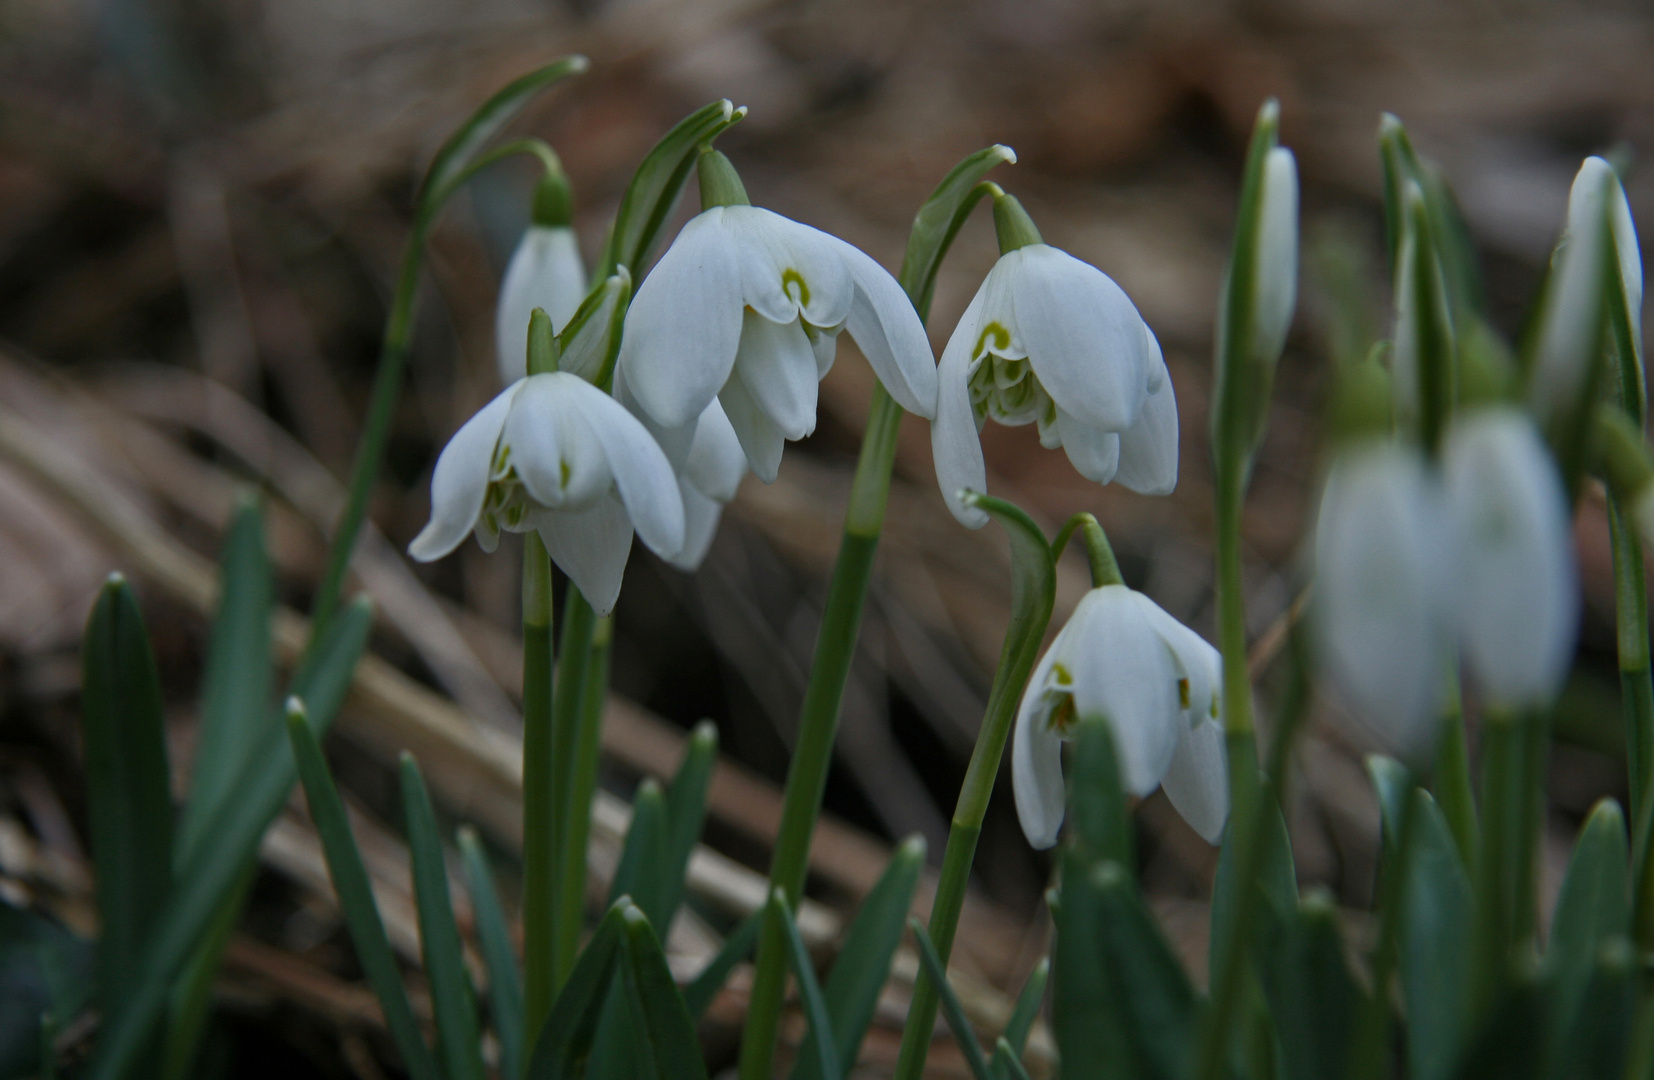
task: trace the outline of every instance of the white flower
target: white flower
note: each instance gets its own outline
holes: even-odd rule
[[[1219,710],[1221,660],[1216,650],[1145,596],[1123,585],[1106,585],[1087,592],[1034,671],[1020,705],[1013,742],[1012,764],[1015,801],[1024,831],[1034,848],[1052,847],[1063,819],[1066,795],[1061,764],[1061,741],[1077,734],[1079,721],[1100,718],[1110,724],[1125,790],[1140,797],[1163,785],[1175,807],[1207,841],[1216,842],[1227,816],[1228,800],[1224,742]]]
[[[1315,627],[1322,657],[1369,732],[1386,750],[1407,761],[1419,762],[1431,749],[1451,646],[1445,590],[1449,585],[1443,566],[1449,536],[1442,524],[1440,484],[1419,453],[1410,446],[1372,440],[1343,450],[1332,465],[1322,497],[1316,528]]]
[[[1560,475],[1537,431],[1524,413],[1508,407],[1482,408],[1455,418],[1445,439],[1442,456],[1446,499],[1456,561],[1454,575],[1461,640],[1466,660],[1488,702],[1506,708],[1546,704],[1555,697],[1571,665],[1577,625],[1579,598],[1568,503]]]
[[[1295,159],[1290,150],[1277,146],[1269,151],[1265,159],[1256,238],[1254,279],[1253,354],[1271,365],[1280,356],[1289,330],[1296,301],[1298,258],[1298,213],[1299,195]]]
[[[571,372],[536,374],[514,382],[459,429],[439,457],[432,479],[432,520],[408,548],[412,558],[428,562],[452,552],[472,531],[486,551],[495,549],[500,531],[538,531],[553,561],[566,572],[600,616],[612,610],[620,587],[634,527],[646,545],[666,559],[678,555],[685,543],[684,505],[670,461],[645,427],[618,402]]]
[[[1102,484],[1116,479],[1137,492],[1168,494],[1177,482],[1178,427],[1175,396],[1158,344],[1126,294],[1101,271],[1051,246],[1036,242],[1009,252],[998,260],[962,317],[944,351],[938,369],[938,402],[931,436],[938,480],[950,508],[960,521],[973,529],[988,521],[986,513],[959,500],[960,490],[986,491],[986,474],[978,433],[987,418],[1009,425],[1038,423],[1042,445],[1063,448],[1079,473]]]
[[[498,366],[502,383],[507,385],[526,375],[526,344],[530,315],[535,306],[545,310],[555,332],[561,331],[586,297],[586,277],[574,231],[567,226],[531,225],[524,233],[514,251],[501,284],[496,312],[496,335]]]
[[[935,411],[935,367],[925,332],[908,298],[885,269],[848,243],[769,211],[749,206],[714,206],[691,219],[643,283],[627,315],[619,364],[640,408],[663,428],[682,428],[694,422],[715,398],[719,399],[755,473],[767,483],[775,479],[784,441],[804,438],[816,427],[817,384],[833,363],[837,333],[848,330],[897,404],[928,419]]]

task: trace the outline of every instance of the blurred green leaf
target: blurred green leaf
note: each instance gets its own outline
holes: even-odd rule
[[[349,825],[347,813],[301,701],[289,701],[287,730],[313,823],[323,846],[329,872],[362,969],[381,1006],[387,1028],[409,1074],[417,1080],[436,1080],[440,1075],[415,1018],[372,891],[370,879]]]
[[[1600,968],[1599,959],[1605,943],[1629,933],[1631,918],[1629,871],[1629,849],[1623,812],[1612,799],[1600,800],[1582,827],[1554,909],[1544,965],[1550,996],[1549,1008],[1554,1037],[1560,1039],[1574,1027],[1586,988]]]
[[[757,941],[765,911],[761,908],[745,917],[730,934],[719,951],[684,992],[686,1004],[692,1018],[698,1021],[710,1005],[736,965],[750,955]]]
[[[139,970],[143,942],[160,915],[171,884],[172,848],[172,808],[159,681],[146,629],[130,589],[121,575],[112,575],[100,591],[85,634],[81,707],[91,851],[96,867],[96,899],[101,929],[98,950],[98,997],[106,1016],[116,1016],[126,1008],[126,996]]]
[[[664,857],[660,870],[661,879],[658,889],[661,898],[658,913],[649,912],[652,924],[665,928],[669,927],[683,898],[689,862],[704,826],[708,793],[718,754],[718,735],[716,725],[704,720],[691,732],[682,761],[667,793],[665,807]]]
[[[96,960],[94,946],[39,914],[0,901],[0,1005],[0,1076],[28,1076],[40,1069],[42,1016],[50,1016],[54,1027],[61,1029],[89,1004],[95,984]]]
[[[673,978],[656,934],[641,909],[628,905],[623,914],[624,947],[622,951],[623,977],[627,997],[631,1005],[632,1029],[639,1034],[635,1057],[643,1064],[643,1075],[661,1080],[706,1080],[707,1075],[693,1021]]]
[[[1345,959],[1333,898],[1323,891],[1312,891],[1263,945],[1261,975],[1271,1017],[1278,1033],[1282,1080],[1313,1080],[1340,1075],[1349,1060],[1351,1038],[1359,1017],[1361,997]]]
[[[834,1080],[841,1080],[844,1074],[826,1004],[809,954],[781,890],[777,888],[771,894],[770,905],[782,925],[786,938],[788,957],[804,1003],[813,1048],[816,1055],[819,1075]]]
[[[1103,935],[1103,907],[1087,861],[1080,857],[1069,843],[1063,850],[1061,891],[1052,907],[1056,933],[1052,962],[1053,1029],[1065,1080],[1114,1080],[1139,1075],[1127,1041],[1125,1007],[1118,995],[1118,982],[1108,974],[1111,963]]]
[[[263,534],[263,515],[256,501],[247,501],[238,509],[225,541],[220,570],[220,601],[212,628],[202,686],[199,727],[189,792],[180,824],[175,855],[180,868],[197,856],[202,842],[213,832],[226,800],[239,795],[233,785],[275,726],[271,722],[273,678],[271,613],[274,602],[274,585]]]
[[[581,1080],[590,1055],[600,1013],[617,966],[623,944],[624,911],[633,905],[624,897],[611,907],[579,955],[569,978],[559,993],[548,1018],[535,1039],[527,1073],[528,1080]]]
[[[1509,988],[1496,1002],[1460,1059],[1455,1076],[1458,1080],[1527,1080],[1541,1075],[1544,1030],[1544,1003],[1541,988],[1531,979],[1521,979]]]
[[[1400,979],[1408,1016],[1408,1052],[1412,1075],[1420,1080],[1449,1076],[1462,1046],[1469,1017],[1469,1001],[1473,904],[1471,885],[1452,833],[1437,803],[1425,791],[1414,790],[1418,818],[1406,888],[1399,960]],[[1390,829],[1398,827],[1393,801],[1395,784],[1387,785]]]
[[[1186,1072],[1195,1043],[1195,997],[1184,970],[1151,917],[1130,875],[1116,863],[1105,862],[1090,872],[1101,912],[1101,933],[1107,957],[1105,977],[1117,981],[1116,998],[1125,1005],[1128,1021],[1125,1027],[1144,1077],[1179,1078]]]
[[[1367,758],[1366,768],[1379,800],[1381,816],[1381,833],[1385,859],[1392,858],[1391,847],[1398,837],[1404,800],[1411,785],[1410,773],[1400,762],[1382,755],[1372,755]]]
[[[914,220],[899,278],[922,321],[927,318],[934,291],[936,274],[945,255],[959,230],[985,192],[977,186],[993,168],[1004,163],[1015,163],[1016,155],[1011,148],[996,144],[966,157],[947,174],[921,206]]]
[[[498,894],[491,866],[479,837],[469,826],[458,830],[457,840],[463,859],[478,939],[487,965],[489,989],[489,1013],[500,1044],[501,1071],[506,1080],[516,1080],[523,1075],[525,1060],[522,977],[518,964],[509,924]]]
[[[1123,788],[1111,729],[1107,720],[1083,716],[1070,764],[1069,817],[1070,840],[1079,855],[1088,862],[1110,861],[1127,870],[1135,864],[1133,825]]]
[[[1288,833],[1278,805],[1270,805],[1263,810],[1263,826],[1259,839],[1262,844],[1259,881],[1264,903],[1252,942],[1254,952],[1284,920],[1297,910],[1298,900],[1296,872]],[[1214,970],[1227,953],[1228,941],[1234,931],[1235,907],[1238,891],[1232,882],[1236,873],[1236,844],[1241,830],[1230,828],[1225,830],[1214,880],[1209,948],[1209,969]]]
[[[1557,1080],[1594,1080],[1599,1077],[1620,1077],[1626,1075],[1626,1059],[1630,1048],[1638,1000],[1636,953],[1630,939],[1622,935],[1610,939],[1601,946],[1569,1025],[1550,1057],[1549,1075]]]
[[[652,910],[658,913],[663,905],[662,884],[666,847],[668,843],[667,802],[659,784],[651,777],[640,784],[633,801],[632,816],[618,865],[610,887],[609,902],[612,906],[623,896],[628,896],[648,916]]]
[[[827,1020],[837,1042],[837,1061],[854,1063],[875,1013],[880,994],[889,977],[892,959],[905,931],[906,920],[925,859],[924,838],[915,836],[901,843],[850,926],[822,990]],[[822,1080],[821,1063],[815,1048],[816,1033],[812,1029],[800,1047],[793,1073],[794,1080]]]
[[[928,974],[940,997],[941,1008],[975,1080],[991,1080],[991,1074],[983,1051],[970,1024],[961,1002],[946,975],[946,969],[924,924],[918,918],[911,918],[909,924],[914,933],[918,945],[922,967]]]
[[[1013,1063],[1018,1071],[1022,1068],[1019,1060],[1015,1060],[1025,1047],[1028,1036],[1043,1004],[1050,966],[1049,959],[1041,959],[1030,974],[1015,1004],[1011,1017],[990,1061],[990,1067],[998,1080],[1017,1080],[1016,1074],[1007,1067]]]
[[[1003,1035],[997,1040],[994,1053],[990,1063],[990,1069],[996,1071],[1003,1069],[1008,1080],[1030,1080],[1030,1076],[1020,1059],[1018,1052]]]
[[[438,1035],[438,1050],[448,1080],[485,1080],[477,1008],[449,893],[446,863],[433,808],[421,774],[412,755],[404,752],[400,762],[401,786],[424,963],[430,985]]]
[[[746,116],[746,107],[735,108],[727,99],[709,104],[686,117],[660,139],[638,167],[624,195],[592,280],[603,281],[619,266],[626,266],[640,283],[661,231],[673,212],[697,158],[699,149]]]

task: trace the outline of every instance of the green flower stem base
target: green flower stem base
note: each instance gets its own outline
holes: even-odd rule
[[[796,907],[802,895],[808,862],[809,846],[827,778],[846,679],[853,656],[888,494],[901,410],[880,383],[876,388],[850,497],[844,536],[832,577],[805,696],[797,740],[788,773],[783,809],[770,872],[771,888],[781,890],[789,906]],[[766,1080],[770,1075],[787,971],[786,927],[772,914],[764,917],[738,1075],[744,1080]]]
[[[1352,1066],[1349,1075],[1357,1080],[1379,1080],[1393,1073],[1391,1057],[1391,997],[1389,989],[1398,962],[1406,895],[1405,890],[1421,814],[1418,809],[1422,794],[1413,787],[1412,777],[1407,777],[1393,847],[1394,865],[1385,867],[1377,909],[1380,914],[1379,938],[1372,955],[1371,966],[1373,992],[1365,999],[1352,1047]]]
[[[1650,678],[1649,618],[1643,555],[1634,527],[1629,522],[1619,499],[1609,496],[1609,518],[1613,564],[1618,658],[1624,705],[1631,819],[1640,840],[1651,779],[1654,775],[1654,685]]]
[[[1475,1000],[1481,1009],[1490,1006],[1508,980],[1515,946],[1533,932],[1535,852],[1541,787],[1537,784],[1535,744],[1544,744],[1546,730],[1536,717],[1489,710],[1482,720],[1481,741],[1483,840],[1477,866],[1474,980]]]
[[[1444,718],[1436,752],[1432,784],[1434,795],[1450,828],[1461,858],[1466,868],[1475,868],[1479,843],[1479,829],[1470,774],[1462,703],[1455,683],[1450,709]]]
[[[552,994],[559,992],[571,973],[578,944],[584,884],[584,834],[577,842],[571,839],[571,827],[575,818],[573,792],[577,777],[581,773],[582,721],[598,620],[591,606],[571,581],[565,597],[551,725],[553,734],[548,772],[554,785],[551,806],[554,835],[554,876],[552,908],[556,922],[549,944]],[[596,775],[597,738],[594,732],[589,742],[590,770]],[[582,847],[579,865],[571,868],[571,847]],[[572,909],[564,907],[565,899],[572,894],[576,898]],[[571,873],[577,879],[571,884],[567,879]]]
[[[553,675],[551,562],[537,532],[524,533],[523,610],[523,720],[523,830],[524,856],[523,909],[524,957],[524,1029],[533,1040],[549,1013],[554,995],[552,961],[556,922],[556,828],[560,821],[555,809],[552,694]]]
[[[600,758],[603,706],[608,692],[613,624],[611,616],[596,619],[591,636],[583,683],[583,695],[578,720],[560,856],[558,911],[563,915],[556,934],[557,986],[565,982],[578,954],[585,900],[586,866],[592,810]],[[662,937],[669,928],[659,927]]]

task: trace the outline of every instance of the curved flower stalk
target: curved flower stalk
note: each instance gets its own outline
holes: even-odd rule
[[[563,330],[586,296],[586,276],[574,230],[567,224],[547,225],[536,222],[525,231],[514,251],[502,281],[496,312],[497,363],[502,383],[509,384],[527,375],[526,338],[531,312],[538,307],[547,312],[554,333]]]
[[[566,572],[599,615],[608,614],[617,599],[634,528],[646,545],[666,559],[678,556],[685,542],[684,506],[670,461],[642,424],[613,398],[571,372],[561,371],[531,375],[515,382],[462,426],[439,457],[432,480],[432,520],[408,548],[412,558],[429,562],[450,553],[471,533],[485,550],[494,551],[501,531],[537,531],[553,561]]]
[[[1110,724],[1119,757],[1122,786],[1141,797],[1162,786],[1181,815],[1207,842],[1217,842],[1229,812],[1225,745],[1219,707],[1221,662],[1218,651],[1144,595],[1120,583],[1093,588],[1082,600],[1032,674],[1019,709],[1013,743],[1012,770],[1015,801],[1025,833],[1034,848],[1050,848],[1056,841],[1066,801],[1061,762],[1061,742],[1078,734],[1080,718],[1102,717]]]
[[[1015,199],[999,191],[994,198],[1003,254],[982,284],[945,347],[938,369],[938,398],[932,440],[939,484],[952,512],[965,526],[981,527],[989,516],[960,499],[958,492],[986,490],[986,472],[978,434],[989,417],[1005,425],[1037,424],[1043,446],[1063,449],[1078,472],[1097,483],[1116,481],[1143,494],[1168,494],[1177,484],[1178,420],[1172,385],[1157,341],[1124,291],[1103,272],[1043,242]]]
[[[885,388],[902,408],[928,418],[935,412],[936,375],[928,340],[911,302],[889,272],[847,242],[747,203],[739,180],[723,155],[709,150],[700,159],[704,211],[686,225],[641,286],[627,316],[619,364],[639,408],[664,430],[693,425],[715,398],[720,402],[754,472],[767,483],[776,477],[784,443],[808,436],[815,428],[818,383],[833,364],[837,334],[847,330],[864,352]]]

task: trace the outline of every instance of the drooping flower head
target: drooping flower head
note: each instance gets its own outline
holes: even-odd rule
[[[548,174],[537,187],[532,223],[519,240],[502,279],[496,311],[496,344],[498,364],[502,385],[526,376],[526,336],[532,311],[539,307],[548,315],[553,332],[561,332],[587,295],[586,274],[570,219],[570,200],[567,181],[560,172]]]
[[[636,405],[663,429],[683,428],[694,423],[717,398],[754,472],[767,483],[776,477],[784,441],[801,439],[815,430],[818,383],[833,363],[838,333],[848,330],[891,395],[904,409],[928,418],[935,412],[936,375],[928,340],[912,304],[889,273],[861,251],[825,233],[749,204],[733,169],[718,151],[706,151],[699,161],[704,210],[686,225],[640,287],[627,316],[619,367]]]
[[[1142,797],[1162,785],[1174,806],[1203,838],[1216,843],[1228,814],[1228,796],[1224,739],[1219,713],[1221,658],[1215,649],[1148,598],[1120,583],[1093,588],[1081,601],[1032,674],[1018,711],[1012,757],[1015,801],[1024,831],[1035,849],[1054,845],[1064,814],[1066,794],[1061,763],[1061,743],[1077,734],[1080,720],[1099,717],[1111,726],[1125,790]]]
[[[994,201],[1003,254],[981,286],[945,347],[938,370],[938,404],[931,435],[939,484],[951,510],[962,523],[974,528],[986,523],[987,515],[957,498],[961,490],[986,490],[986,473],[978,433],[988,418],[1007,425],[1037,424],[1043,446],[1062,447],[1079,473],[1100,483],[1116,481],[1145,494],[1167,494],[1176,486],[1178,426],[1175,397],[1158,342],[1122,289],[1101,271],[1043,242],[1015,199],[1000,192]]]

